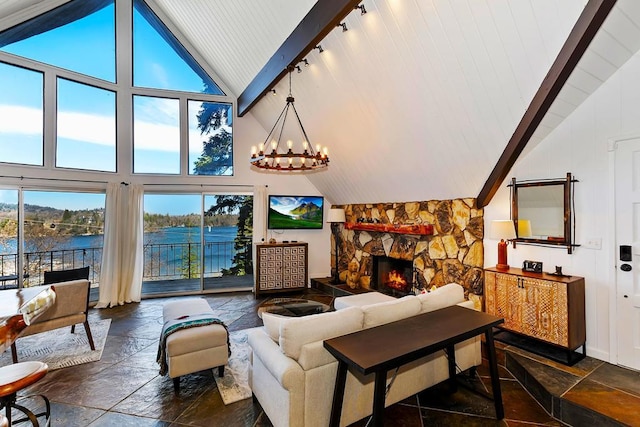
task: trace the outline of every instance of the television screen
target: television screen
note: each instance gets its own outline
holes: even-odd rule
[[[321,229],[323,226],[323,207],[324,201],[322,196],[285,196],[269,195],[268,225],[268,229]]]

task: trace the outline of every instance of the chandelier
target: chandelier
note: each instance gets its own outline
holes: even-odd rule
[[[317,144],[315,151],[310,143],[294,104],[294,98],[291,92],[291,75],[294,67],[289,67],[289,93],[286,99],[286,104],[264,142],[257,147],[252,146],[250,161],[252,165],[258,168],[272,171],[297,172],[310,171],[327,167],[329,162],[328,151],[326,147],[322,148]],[[295,152],[293,139],[286,139],[286,143],[281,143],[285,138],[285,127],[290,108],[295,115],[295,120],[300,130],[301,144],[301,150]]]

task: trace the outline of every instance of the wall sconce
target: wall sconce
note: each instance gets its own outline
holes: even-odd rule
[[[337,27],[342,27],[342,31],[344,32],[348,31],[348,29],[346,23],[342,22],[344,23],[337,24]]]
[[[502,270],[508,270],[509,266],[507,262],[507,247],[509,240],[512,240],[516,238],[515,226],[512,220],[492,220],[491,227],[490,238],[496,240],[501,240],[498,244],[498,262],[495,269]]]
[[[363,15],[367,13],[367,11],[364,5],[359,5],[355,6],[355,9],[360,9],[361,13],[361,15]]]
[[[314,49],[317,49],[319,52],[320,53],[324,52],[324,50],[321,45],[316,45]]]

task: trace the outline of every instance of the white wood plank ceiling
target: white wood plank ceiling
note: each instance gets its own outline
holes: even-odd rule
[[[363,0],[367,15],[354,10],[345,20],[348,32],[337,28],[322,41],[323,54],[315,50],[307,56],[310,66],[293,75],[293,93],[298,111],[312,142],[329,146],[331,161],[328,170],[308,175],[309,180],[333,203],[358,203],[475,197],[487,178],[584,7],[587,0]],[[231,0],[154,0],[149,3],[172,21],[171,27],[178,30],[237,97],[315,3],[311,0]],[[640,48],[640,1],[620,0],[539,128],[529,146],[541,140]],[[286,78],[276,86],[277,95],[263,97],[250,112],[268,132],[284,104],[288,89]],[[41,6],[37,0],[0,0],[0,24],[9,12],[19,14],[18,5]],[[60,3],[64,0],[43,0],[46,4]],[[240,160],[246,153],[235,152]]]

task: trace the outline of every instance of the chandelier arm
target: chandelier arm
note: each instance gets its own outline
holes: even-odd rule
[[[267,147],[267,142],[268,144],[270,138],[278,124],[283,115],[288,108],[288,103],[283,109],[278,117],[278,118],[274,124],[274,125],[271,130],[268,134],[264,144],[266,149]]]
[[[304,136],[304,137],[308,144],[309,150],[311,154],[315,154],[315,152],[311,143],[311,142],[308,137],[305,130],[300,118],[294,104],[292,103],[291,105],[295,114],[296,118]]]
[[[292,105],[291,103],[287,102],[287,106],[286,104],[285,109],[287,111],[284,115],[281,128],[280,127],[280,132],[278,136],[277,142],[277,146],[278,148],[284,131],[288,113],[288,108],[289,110],[290,105]]]

